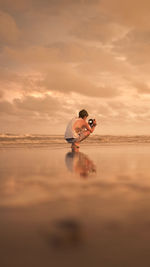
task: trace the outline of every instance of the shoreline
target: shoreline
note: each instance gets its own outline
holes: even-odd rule
[[[65,146],[65,143],[55,144],[49,144],[45,143],[41,144],[35,143],[23,143],[13,144],[9,143],[5,144],[0,143],[0,149],[24,149],[22,148],[36,149],[41,148],[46,149],[66,149],[70,150],[70,145],[69,147],[67,143]],[[93,148],[97,149],[99,147],[117,147],[124,146],[122,147],[128,146],[129,147],[140,146],[138,147],[145,146],[150,146],[150,143],[143,142],[135,143],[124,142],[120,143],[115,142],[113,143],[89,143],[81,144],[80,149],[84,148],[88,149],[89,148]]]

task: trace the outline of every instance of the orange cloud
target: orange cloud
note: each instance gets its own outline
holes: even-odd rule
[[[14,19],[14,18],[7,13],[0,11],[0,36],[1,44],[12,44],[16,43],[19,38],[20,34],[20,32]]]

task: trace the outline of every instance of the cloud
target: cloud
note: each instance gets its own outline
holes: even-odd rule
[[[13,14],[16,14],[16,12],[21,12],[21,14],[22,14],[27,11],[32,7],[33,2],[34,2],[36,1],[28,0],[13,0],[13,4],[12,6],[12,1],[10,0],[1,0],[0,3],[0,8],[5,11]]]
[[[1,89],[0,92],[0,99],[3,97],[4,93]]]
[[[147,0],[143,0],[141,3],[141,0],[135,0],[129,1],[131,0],[124,1],[112,0],[114,1],[107,0],[103,0],[99,2],[99,5],[105,14],[110,15],[113,19],[121,24],[126,25],[132,27],[136,27],[140,29],[148,29],[150,25],[149,16],[150,2]]]
[[[37,97],[27,96],[20,99],[16,99],[11,103],[7,101],[0,101],[0,107],[1,129],[2,132],[23,133],[53,133],[53,134],[62,132],[62,126],[61,119],[59,116],[60,113],[66,111],[65,107],[62,107],[61,102],[55,98],[51,98],[53,97],[46,95],[42,97]],[[57,126],[59,121],[59,127]]]
[[[20,98],[22,99],[17,98],[13,100],[13,102],[4,101],[0,101],[0,113],[4,115],[5,114],[9,115],[16,116],[19,118],[24,118],[29,119],[29,117],[36,118],[43,116],[48,116],[50,117],[58,113],[61,109],[61,102],[57,99],[47,95],[40,97],[27,96]]]
[[[150,86],[143,82],[138,82],[134,84],[135,87],[138,93],[143,94],[150,94]]]
[[[0,11],[0,37],[1,45],[4,44],[12,44],[16,43],[19,38],[20,34],[20,32],[14,19],[14,18],[7,13]]]
[[[109,43],[122,39],[128,32],[128,28],[118,24],[108,19],[102,14],[101,13],[97,15],[99,16],[94,17],[90,17],[88,20],[87,18],[81,22],[80,20],[78,24],[77,24],[75,28],[73,28],[71,33],[79,38],[86,40],[89,40],[98,41],[105,44]]]
[[[73,69],[66,65],[63,65],[63,67],[59,65],[55,65],[57,66],[52,66],[47,72],[46,76],[43,82],[42,81],[42,86],[46,87],[48,90],[52,90],[57,91],[68,93],[73,92],[77,92],[83,94],[91,95],[94,93],[97,95],[99,93],[99,89],[86,78],[76,73]]]
[[[14,112],[14,108],[12,104],[7,101],[1,101],[0,104],[0,113],[12,115]]]
[[[34,10],[38,11],[38,10],[45,13],[53,14],[57,14],[63,10],[70,9],[78,8],[79,6],[83,8],[85,8],[87,5],[90,6],[99,2],[98,0],[93,0],[91,3],[91,0],[83,0],[85,1],[79,0],[50,0],[52,1],[46,0],[14,0],[12,6],[12,1],[10,0],[1,0],[0,4],[1,8],[2,8],[8,11],[9,10],[10,12],[10,7],[11,5],[11,10],[23,12],[31,10],[33,12]]]
[[[51,91],[51,90],[58,91],[65,93],[75,92],[84,95],[95,97],[114,97],[120,94],[120,91],[116,88],[109,87],[103,86],[99,86],[97,85],[86,76],[80,75],[78,72],[71,68],[67,65],[63,65],[63,69],[61,66],[55,65],[57,66],[53,66],[48,70],[44,80],[40,84],[44,87]]]
[[[51,116],[59,111],[61,107],[59,100],[53,98],[50,96],[46,95],[43,97],[39,97],[27,96],[21,99],[15,99],[13,102],[15,106],[16,107],[20,110],[26,110],[30,112],[33,112],[41,114],[47,114]]]
[[[137,30],[131,30],[124,39],[116,42],[114,47],[114,51],[119,54],[124,55],[124,56],[132,65],[136,65],[137,67],[141,67],[142,65],[149,64],[150,58],[150,41],[149,32],[147,31],[145,32]]]
[[[121,94],[117,83],[112,83],[112,72],[117,74],[122,71],[127,72],[127,66],[121,66],[120,62],[109,52],[105,51],[103,47],[97,48],[93,46],[86,46],[75,42],[67,43],[62,42],[60,43],[55,43],[47,47],[31,47],[22,49],[6,48],[3,52],[3,62],[9,61],[21,67],[26,63],[30,69],[35,68],[39,73],[39,77],[32,82],[32,77],[17,77],[23,85],[21,87],[25,87],[28,92],[31,85],[30,91],[47,90],[52,90],[66,93],[75,92],[85,95],[104,97],[114,97]],[[99,76],[105,72],[107,72],[107,78],[110,82],[104,80],[104,76]],[[98,75],[100,79],[97,79]]]

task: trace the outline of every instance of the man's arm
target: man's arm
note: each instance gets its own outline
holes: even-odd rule
[[[91,126],[86,122],[85,121],[85,126],[88,131],[90,131],[90,133],[93,133],[94,129],[95,131],[96,124],[96,120],[94,120],[94,124],[93,127],[89,127]]]
[[[91,132],[92,134],[95,129],[96,125],[95,125],[91,128]]]

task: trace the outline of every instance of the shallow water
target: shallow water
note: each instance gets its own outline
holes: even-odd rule
[[[0,266],[14,267],[47,266],[113,266],[150,266],[149,251],[150,229],[150,176],[149,171],[150,145],[121,145],[97,146],[87,145],[81,146],[81,153],[71,154],[68,149],[61,146],[56,147],[42,148],[7,148],[1,149],[0,158],[0,249],[1,253]]]

